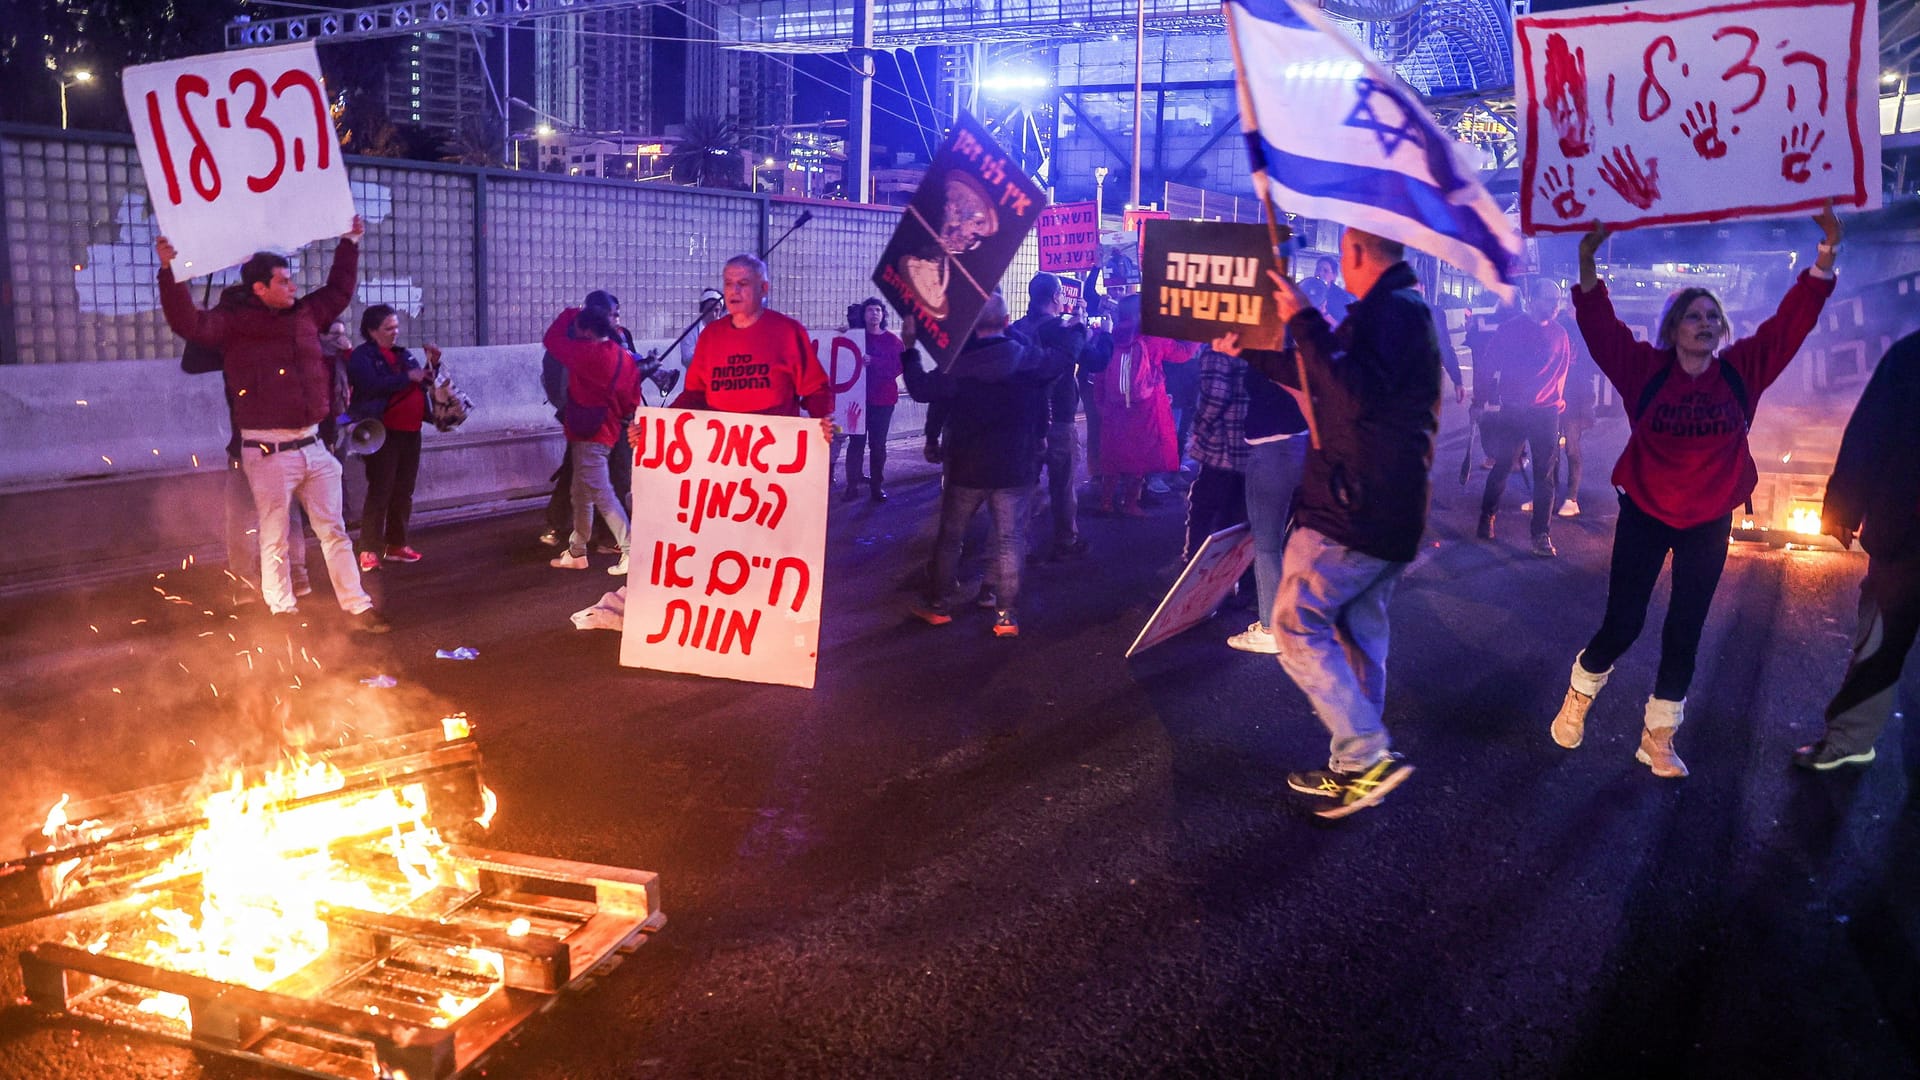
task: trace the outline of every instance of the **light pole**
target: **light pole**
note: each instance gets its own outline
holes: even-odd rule
[[[1094,172],[1096,183],[1096,226],[1104,220],[1104,183],[1110,171],[1109,167],[1102,165],[1095,167]]]
[[[73,85],[90,83],[94,77],[91,72],[83,69],[71,72],[71,79],[61,79],[59,83],[60,95],[61,125],[62,129],[67,130],[69,123],[67,96],[67,89]]]
[[[507,99],[509,106],[517,105],[552,123],[541,122],[534,129],[534,133],[540,140],[555,134],[555,124],[566,130],[574,130],[574,125],[555,115],[535,107],[523,99],[511,96]],[[515,168],[519,169],[520,139],[515,139]]]

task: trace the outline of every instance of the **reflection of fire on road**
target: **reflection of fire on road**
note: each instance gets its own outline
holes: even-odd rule
[[[954,256],[972,250],[999,230],[998,216],[992,200],[977,180],[963,173],[954,172],[944,178],[944,199],[942,219],[937,227],[924,219],[916,208],[909,206],[908,213],[937,241],[939,253],[934,255],[908,254],[899,259],[901,271],[922,304],[937,319],[944,319],[950,312],[947,295],[953,270],[957,269],[983,296],[985,292]]]

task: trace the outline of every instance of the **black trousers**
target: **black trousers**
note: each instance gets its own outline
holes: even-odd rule
[[[850,488],[861,482],[862,455],[870,448],[871,463],[867,479],[873,489],[883,487],[889,428],[896,406],[868,406],[867,423],[867,434],[850,436],[847,461],[847,482]]]
[[[1623,492],[1611,561],[1606,612],[1601,628],[1588,643],[1580,661],[1583,668],[1596,674],[1608,671],[1640,634],[1655,584],[1669,552],[1672,556],[1671,597],[1663,630],[1654,697],[1669,701],[1684,701],[1695,671],[1698,648],[1707,615],[1727,558],[1732,513],[1688,529],[1676,529],[1645,513]]]
[[[1246,490],[1244,473],[1203,464],[1189,491],[1189,511],[1186,523],[1186,538],[1181,560],[1183,564],[1191,560],[1207,537],[1213,533],[1247,521]]]
[[[1531,535],[1537,537],[1549,534],[1553,502],[1554,477],[1559,435],[1559,413],[1555,409],[1536,406],[1502,408],[1498,413],[1488,413],[1482,421],[1482,441],[1494,463],[1486,482],[1481,507],[1482,517],[1496,513],[1513,465],[1516,449],[1523,440],[1529,445],[1532,460],[1533,500]]]
[[[422,444],[422,432],[388,430],[382,448],[364,458],[367,486],[361,516],[359,550],[376,552],[406,547]]]
[[[1839,689],[1826,711],[1828,745],[1855,754],[1871,747],[1892,716],[1896,703],[1896,693],[1906,658],[1920,632],[1920,553],[1896,560],[1870,559],[1867,574],[1862,583],[1858,621],[1850,661]]]

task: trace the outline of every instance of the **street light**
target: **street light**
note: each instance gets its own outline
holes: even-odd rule
[[[60,94],[61,126],[63,130],[67,130],[69,121],[68,115],[67,90],[70,86],[89,83],[93,80],[93,75],[90,71],[82,69],[71,72],[71,79],[60,79]]]

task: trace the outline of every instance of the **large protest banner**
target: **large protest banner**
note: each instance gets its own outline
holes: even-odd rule
[[[833,421],[847,435],[866,435],[866,391],[869,357],[866,351],[866,332],[862,329],[852,329],[816,339],[813,343],[817,357],[828,377],[834,393]]]
[[[1049,206],[1040,216],[1036,230],[1036,237],[1040,271],[1052,273],[1069,273],[1090,270],[1098,266],[1100,261],[1099,217],[1096,202],[1086,201]]]
[[[1881,205],[1877,9],[1865,0],[1756,0],[1707,6],[1688,0],[1659,1],[1516,19],[1519,109],[1522,126],[1521,221],[1524,232],[1582,231],[1595,219],[1623,227],[1781,215],[1812,210],[1827,200],[1871,210]]]
[[[883,253],[872,278],[890,304],[914,327],[917,343],[944,369],[965,343],[983,306],[1047,204],[1046,196],[999,147],[973,117],[963,114],[930,166]]]
[[[1159,644],[1210,618],[1252,564],[1253,548],[1251,529],[1243,523],[1209,535],[1126,652],[1126,659]]]
[[[623,666],[811,688],[815,681],[824,563],[829,455],[816,419],[642,407],[637,413],[633,483],[633,535],[640,539],[631,553],[620,661]]]
[[[1142,329],[1145,334],[1206,343],[1228,331],[1239,332],[1243,348],[1278,349],[1285,330],[1271,310],[1273,286],[1266,272],[1276,267],[1269,236],[1263,225],[1220,222],[1150,220],[1143,223],[1145,256],[1142,268]]]
[[[216,54],[130,67],[122,73],[124,96],[158,226],[179,251],[173,271],[183,281],[241,263],[258,249],[292,251],[316,239],[342,235],[350,229],[355,211],[314,44],[310,43]]]

